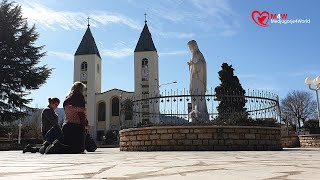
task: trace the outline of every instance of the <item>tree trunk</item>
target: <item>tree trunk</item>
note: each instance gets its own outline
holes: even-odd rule
[[[299,132],[301,128],[300,119],[300,118],[298,118],[298,122]]]

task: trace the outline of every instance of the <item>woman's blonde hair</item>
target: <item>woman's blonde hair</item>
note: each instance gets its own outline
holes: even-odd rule
[[[69,93],[68,94],[69,97],[74,91],[77,91],[81,93],[82,94],[83,94],[86,87],[87,86],[83,83],[78,81],[76,81],[72,86]]]

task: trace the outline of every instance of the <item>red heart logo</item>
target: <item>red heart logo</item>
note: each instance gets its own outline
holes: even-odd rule
[[[253,11],[251,16],[252,16],[253,21],[257,24],[264,27],[266,27],[269,25],[267,24],[269,20],[270,15],[269,17],[269,12],[265,11],[264,11],[260,13],[260,12],[256,10],[254,11]]]

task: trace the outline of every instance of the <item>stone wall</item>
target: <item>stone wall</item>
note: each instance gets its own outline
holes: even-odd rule
[[[280,128],[245,126],[166,126],[162,127],[149,127],[125,129],[120,131],[120,151],[171,151],[176,150],[180,151],[207,150],[282,150],[280,131]]]
[[[308,135],[300,135],[299,138],[301,147],[307,148],[305,147],[315,148],[319,148],[320,146],[320,134],[310,134]]]
[[[282,136],[281,139],[282,147],[287,148],[291,148],[300,147],[300,143],[299,138],[297,135],[290,135],[286,136]]]

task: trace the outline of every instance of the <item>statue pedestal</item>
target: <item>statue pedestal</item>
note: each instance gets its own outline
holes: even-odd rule
[[[189,115],[189,120],[190,118],[191,122],[196,122],[207,121],[211,120],[209,118],[209,116],[208,112],[204,111],[205,112],[197,112],[194,110],[190,112]]]

